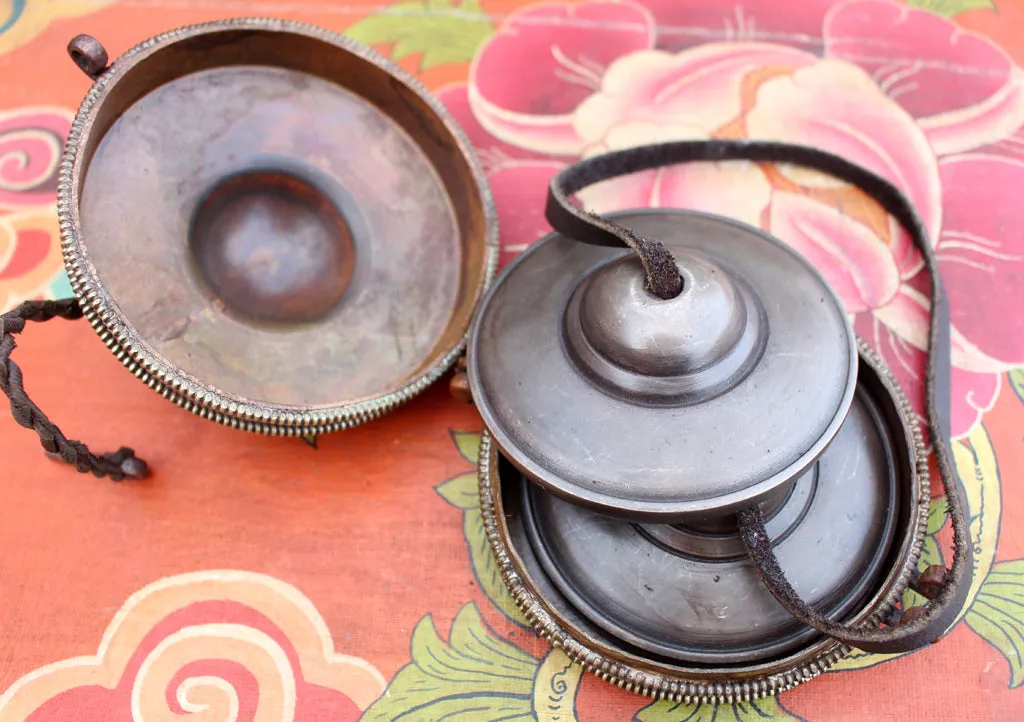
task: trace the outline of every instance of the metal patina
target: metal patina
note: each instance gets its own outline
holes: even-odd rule
[[[811,265],[769,235],[730,220],[693,212],[660,210],[616,214],[608,218],[642,236],[658,238],[677,260],[683,291],[669,300],[650,294],[639,258],[627,250],[585,244],[557,233],[537,243],[504,271],[483,302],[470,339],[467,380],[486,426],[480,464],[481,504],[489,541],[513,598],[542,635],[602,677],[652,696],[713,702],[749,699],[780,691],[819,674],[850,649],[794,619],[763,585],[737,533],[735,510],[759,504],[788,580],[805,601],[832,618],[876,623],[893,609],[915,572],[929,496],[923,448],[912,427],[910,407],[892,376],[869,347],[858,343],[839,299]]]
[[[109,65],[101,43],[84,35],[69,44],[70,57],[96,81],[82,104],[67,143],[60,176],[58,207],[67,272],[85,315],[118,358],[152,388],[190,411],[240,429],[273,434],[318,434],[352,426],[380,415],[435,382],[459,357],[475,309],[492,276],[497,257],[497,221],[485,177],[465,137],[441,105],[414,78],[365,47],[323,29],[282,20],[256,18],[222,21],[177,29],[140,44]]]
[[[580,504],[648,520],[720,516],[740,506],[787,493],[787,486],[808,468],[838,431],[853,401],[858,353],[842,304],[818,273],[796,254],[759,231],[723,219],[680,211],[648,211],[615,218],[639,234],[660,239],[675,256],[683,276],[683,292],[665,301],[645,291],[643,269],[632,252],[593,246],[558,235],[536,244],[506,270],[480,310],[467,369],[475,403],[493,437],[512,462],[550,490]]]
[[[6,335],[20,332],[26,320],[85,316],[119,359],[154,390],[199,415],[249,431],[288,435],[325,433],[369,420],[416,394],[457,362],[452,393],[477,405],[485,424],[479,468],[481,509],[488,539],[511,595],[538,632],[604,679],[648,695],[686,701],[733,702],[779,692],[821,673],[854,646],[869,652],[910,651],[937,640],[953,623],[973,573],[968,520],[948,448],[949,310],[925,227],[896,187],[856,165],[814,149],[757,141],[682,141],[610,153],[570,165],[553,179],[546,214],[557,232],[536,244],[508,267],[488,292],[497,257],[496,216],[483,173],[466,140],[441,106],[415,80],[371,51],[325,30],[282,20],[241,19],[182,28],[144,42],[109,65],[101,43],[81,35],[68,46],[73,61],[96,81],[76,116],[61,165],[58,208],[65,261],[76,299],[28,305],[4,320]],[[857,338],[836,294],[805,259],[765,233],[728,219],[680,210],[633,211],[602,219],[573,205],[570,195],[595,182],[671,163],[732,160],[803,163],[864,189],[909,231],[932,279],[926,386],[927,420],[954,533],[953,566],[917,572],[929,501],[929,470],[917,421],[899,386],[876,354]],[[44,447],[84,470],[121,479],[142,465],[129,448],[101,457],[60,434],[23,392],[19,373],[6,375],[18,423],[37,429]],[[901,610],[900,598],[911,585],[929,600],[926,606]]]

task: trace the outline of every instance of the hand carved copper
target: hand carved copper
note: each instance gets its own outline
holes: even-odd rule
[[[143,382],[190,411],[240,429],[273,434],[317,434],[346,428],[375,417],[411,397],[441,376],[458,359],[475,307],[491,277],[497,258],[496,216],[484,176],[464,136],[439,103],[416,80],[365,47],[322,29],[281,20],[241,18],[182,28],[141,43],[107,67],[106,53],[97,40],[79,35],[68,47],[73,60],[97,81],[84,100],[67,143],[60,177],[59,210],[66,267],[85,314],[106,344]]]

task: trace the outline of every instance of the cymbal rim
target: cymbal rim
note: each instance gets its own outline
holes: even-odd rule
[[[495,350],[498,324],[491,318],[509,314],[510,299],[529,298],[532,310],[542,303],[527,293],[514,294],[508,291],[518,273],[525,273],[532,265],[547,269],[553,256],[566,248],[576,249],[560,258],[562,270],[571,265],[574,273],[585,264],[610,264],[616,255],[629,256],[629,250],[601,248],[578,243],[555,231],[534,244],[504,268],[480,304],[469,339],[467,375],[476,406],[495,443],[521,472],[553,493],[608,514],[643,521],[671,523],[685,517],[733,511],[772,494],[811,466],[844,422],[856,388],[857,344],[851,324],[843,317],[844,334],[840,345],[850,362],[842,375],[836,403],[818,427],[820,434],[794,454],[788,466],[762,476],[740,488],[730,488],[727,493],[716,490],[703,497],[664,499],[643,498],[618,492],[602,479],[598,486],[596,475],[583,481],[578,473],[569,473],[563,455],[553,461],[535,451],[538,444],[516,425],[500,417],[515,402],[519,418],[532,418],[513,387],[520,382],[520,376],[503,368],[504,375],[495,374],[493,362],[502,355]],[[757,243],[766,243],[773,254],[799,266],[807,279],[817,284],[837,316],[842,312],[842,302],[817,268],[781,242],[760,230],[727,217],[698,211],[659,208],[622,210],[607,215],[620,223],[645,219],[707,223],[757,237]],[[575,383],[576,393],[586,384],[576,382],[576,370],[553,351],[546,360],[559,362],[558,371],[570,370],[558,379]],[[564,288],[556,284],[552,286],[568,299],[575,286]],[[494,379],[502,378],[504,397],[496,395]],[[538,350],[528,344],[532,363],[538,363]],[[601,390],[603,395],[617,402],[628,397],[624,394],[614,396]],[[521,427],[535,435],[534,425],[526,424]],[[574,396],[574,409],[585,403]],[[548,252],[543,264],[535,259]],[[566,395],[564,384],[560,384],[559,393]]]
[[[482,435],[478,473],[480,501],[486,538],[508,593],[537,634],[563,650],[572,660],[600,678],[644,696],[689,704],[696,703],[715,704],[747,702],[781,693],[822,674],[852,652],[851,647],[824,637],[783,658],[742,667],[718,668],[675,665],[610,646],[573,625],[543,595],[513,541],[509,521],[505,513],[497,464],[499,451],[487,429]],[[898,418],[898,431],[908,457],[905,463],[911,475],[906,523],[892,563],[880,587],[860,613],[855,616],[855,621],[874,623],[901,598],[916,570],[924,542],[930,496],[930,485],[927,455],[913,410],[893,374],[874,350],[858,337],[859,357],[872,368],[881,388],[874,392],[888,395]]]

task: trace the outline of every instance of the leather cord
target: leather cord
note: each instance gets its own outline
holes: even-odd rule
[[[611,175],[601,175],[605,169],[604,156],[570,166],[559,173],[550,185],[546,213],[556,230],[572,238],[577,238],[577,232],[589,240],[585,242],[611,246],[623,245],[633,250],[638,256],[645,271],[648,291],[663,299],[674,298],[682,292],[683,282],[675,259],[659,240],[643,238],[629,229],[622,227],[584,209],[571,205],[570,196],[588,186],[606,178],[633,172],[630,164],[644,159],[642,155],[630,154],[621,158],[616,168],[627,168]],[[553,213],[561,227],[556,226],[551,220]]]
[[[147,465],[143,460],[136,457],[132,449],[124,447],[113,453],[93,454],[83,442],[68,439],[46,416],[25,392],[21,369],[10,357],[16,346],[15,335],[23,331],[27,321],[43,322],[56,317],[72,320],[81,318],[83,314],[76,298],[58,300],[28,301],[0,316],[0,388],[9,398],[14,420],[22,426],[36,431],[42,446],[48,453],[75,467],[80,472],[119,481],[125,478],[141,478],[147,474]]]
[[[921,587],[932,597],[922,613],[906,614],[896,626],[874,628],[837,623],[815,611],[793,590],[776,558],[759,507],[754,506],[737,513],[740,535],[761,579],[779,603],[803,623],[836,640],[869,653],[897,653],[911,651],[939,640],[952,627],[967,600],[974,564],[965,494],[953,463],[950,442],[951,376],[949,307],[937,263],[926,229],[913,205],[896,186],[872,172],[841,157],[811,147],[766,141],[717,140],[685,141],[648,145],[610,153],[577,162],[559,172],[550,183],[545,215],[555,231],[578,241],[595,245],[632,248],[641,259],[651,288],[666,289],[660,277],[678,270],[673,261],[669,270],[663,256],[670,253],[658,239],[640,239],[627,229],[571,204],[570,196],[589,185],[623,175],[680,163],[735,160],[797,164],[828,173],[865,191],[905,227],[922,256],[930,278],[931,303],[926,370],[926,415],[953,531],[953,564],[936,582]]]

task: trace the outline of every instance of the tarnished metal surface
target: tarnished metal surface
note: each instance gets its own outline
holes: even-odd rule
[[[149,384],[188,409],[232,426],[275,434],[322,433],[371,419],[435,381],[458,356],[476,306],[496,264],[496,220],[486,183],[467,142],[441,106],[416,81],[368,49],[319,28],[271,19],[242,19],[182,28],[139,45],[104,71],[82,105],[70,137],[62,167],[59,204],[65,260],[73,287],[98,333],[121,359]]]
[[[726,533],[703,549],[693,545],[693,533],[675,536],[675,549],[665,543],[673,538],[666,528],[645,527],[596,514],[557,500],[524,479],[485,434],[481,450],[480,495],[487,538],[513,599],[541,635],[559,644],[568,655],[602,678],[643,694],[688,702],[735,702],[777,693],[819,675],[850,650],[795,623],[760,584],[750,561],[714,559],[714,555],[727,555],[738,539]],[[914,414],[894,377],[868,345],[861,343],[858,387],[850,421],[817,463],[818,489],[811,489],[806,476],[776,515],[773,526],[785,526],[778,549],[801,592],[852,622],[876,623],[893,609],[916,570],[930,495],[925,451],[911,430]],[[538,547],[541,536],[558,543]],[[853,485],[848,495],[841,485]]]
[[[796,651],[820,634],[798,622],[771,596],[735,534],[702,531],[684,525],[647,525],[617,520],[560,499],[532,484],[525,484],[523,520],[532,549],[554,586],[591,623],[643,650],[683,663],[732,664],[772,659]],[[801,597],[825,613],[846,616],[857,610],[877,587],[891,553],[900,493],[890,429],[879,427],[876,401],[862,392],[857,394],[846,423],[816,463],[802,476],[769,524],[777,552],[793,585]]]
[[[808,262],[771,237],[731,220],[687,211],[655,210],[616,214],[614,220],[641,237],[661,240],[678,262],[684,291],[673,299],[656,298],[647,288],[640,262],[631,253],[554,234],[536,245],[505,271],[484,301],[470,338],[467,380],[488,428],[481,449],[480,498],[489,542],[514,600],[539,631],[600,676],[645,694],[687,701],[732,702],[775,693],[820,674],[849,648],[798,620],[779,603],[747,550],[736,512],[758,506],[782,570],[800,598],[831,620],[876,625],[891,615],[919,559],[929,498],[928,468],[913,414],[896,381],[873,351],[856,339],[840,301]]]
[[[468,373],[475,402],[498,446],[530,479],[574,502],[635,519],[671,521],[716,517],[789,490],[783,488],[813,463],[843,422],[852,400],[857,373],[854,337],[841,304],[826,282],[803,258],[761,232],[739,223],[697,213],[662,210],[616,214],[615,220],[643,236],[661,239],[677,258],[685,285],[678,297],[662,301],[645,292],[641,264],[627,251],[581,243],[557,234],[537,243],[507,268],[484,301],[470,339]]]

